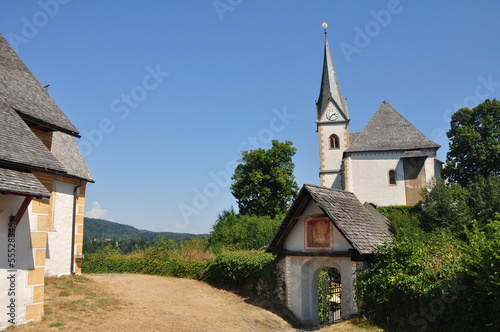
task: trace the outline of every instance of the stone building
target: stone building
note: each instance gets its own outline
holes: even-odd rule
[[[363,202],[368,201],[378,206],[397,205],[414,205],[419,203],[421,190],[431,179],[440,177],[442,164],[436,157],[436,153],[440,146],[430,140],[384,100],[363,130],[359,133],[350,133],[349,128],[350,119],[347,103],[342,94],[327,39],[325,40],[323,72],[319,97],[316,106],[316,119],[319,142],[320,164],[320,184],[327,187],[346,190],[352,192]]]
[[[341,91],[327,39],[325,34],[324,59],[319,98],[316,104],[316,119],[319,142],[320,170],[320,186],[304,185],[266,251],[279,255],[278,273],[282,286],[281,297],[289,309],[305,324],[321,324],[319,312],[331,311],[330,322],[349,316],[357,312],[354,283],[359,272],[369,267],[376,246],[392,240],[389,221],[376,210],[374,206],[403,205],[415,205],[421,202],[420,192],[431,179],[440,177],[442,164],[435,156],[440,146],[430,140],[384,100],[361,133],[349,133],[350,115],[346,101]],[[320,311],[318,293],[319,276],[326,267],[326,275],[333,276],[326,282],[327,306]]]
[[[63,275],[81,272],[81,264],[83,241],[84,201],[86,184],[94,181],[74,139],[80,137],[78,131],[0,34],[0,275],[1,309],[0,314],[0,330],[10,325],[42,319],[44,303],[44,276],[49,275]]]
[[[364,269],[376,246],[391,240],[389,222],[369,204],[362,205],[352,193],[346,191],[311,185],[304,185],[280,226],[267,251],[278,255],[285,261],[282,265],[285,282],[286,305],[303,323],[313,325],[318,323],[318,275],[323,268],[328,267],[336,269],[340,275],[341,292],[337,295],[341,300],[341,314],[338,318],[344,318],[356,313],[357,308],[355,299],[354,280],[358,272]]]

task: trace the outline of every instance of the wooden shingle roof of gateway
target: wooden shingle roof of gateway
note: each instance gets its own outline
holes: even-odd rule
[[[300,216],[311,201],[314,201],[323,212],[324,212],[346,239],[359,254],[372,254],[377,245],[391,241],[391,232],[388,220],[380,214],[376,214],[371,211],[361,204],[354,194],[350,192],[307,184],[305,184],[299,193],[280,226],[269,246],[267,250],[269,252],[278,253],[283,247],[284,241],[295,225]]]
[[[345,151],[346,153],[359,152],[388,151],[401,150],[437,149],[441,146],[430,140],[400,114],[387,102],[383,101],[379,108],[362,131],[356,135],[349,148]]]
[[[78,136],[78,131],[76,128],[52,99],[34,76],[10,46],[0,33],[0,102],[10,107],[26,119],[43,125],[54,130],[58,130],[74,136]]]

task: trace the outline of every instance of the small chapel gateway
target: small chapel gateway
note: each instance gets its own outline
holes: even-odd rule
[[[280,259],[279,269],[284,280],[282,296],[287,307],[305,324],[329,323],[354,314],[357,310],[354,285],[355,277],[368,266],[376,246],[392,240],[390,222],[376,210],[374,206],[403,205],[416,205],[421,203],[421,192],[429,181],[441,177],[442,163],[435,156],[440,146],[429,139],[410,123],[384,100],[364,129],[358,133],[349,133],[350,115],[346,100],[342,95],[325,31],[324,59],[319,98],[316,104],[316,120],[319,143],[320,168],[319,172],[320,186],[304,184],[266,251],[279,255]],[[320,309],[318,294],[327,292],[324,298]],[[329,318],[319,317],[320,310],[323,317],[326,310],[330,312]],[[325,282],[325,272],[332,277]],[[319,287],[321,283],[326,285],[322,291]]]
[[[59,276],[81,272],[83,237],[84,207],[86,184],[94,181],[75,141],[79,136],[78,131],[0,34],[0,276],[0,306],[0,330],[14,324],[20,324],[41,319],[44,311],[44,276],[49,275]]]

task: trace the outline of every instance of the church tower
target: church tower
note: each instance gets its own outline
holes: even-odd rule
[[[347,102],[343,96],[340,87],[337,77],[325,29],[324,61],[321,84],[319,97],[316,106],[317,112],[316,117],[317,129],[319,140],[320,168],[319,174],[321,186],[338,189],[344,189],[342,161],[344,152],[350,145],[348,127],[350,119],[348,111]]]

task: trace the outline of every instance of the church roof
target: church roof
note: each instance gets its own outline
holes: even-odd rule
[[[327,107],[329,102],[331,101],[342,115],[345,120],[349,120],[349,116],[347,103],[342,94],[336,73],[328,41],[325,34],[324,59],[322,77],[319,97],[316,104],[317,110],[317,119],[319,119]]]
[[[84,159],[81,154],[74,137],[61,132],[53,132],[51,152],[63,166],[68,175],[74,176],[78,178],[93,182],[93,178]]]
[[[78,136],[77,130],[36,79],[0,34],[0,172],[2,172],[0,191],[16,193],[20,193],[26,188],[34,188],[32,192],[26,189],[25,195],[42,196],[46,193],[41,190],[41,185],[32,174],[26,172],[35,171],[41,171],[68,177],[72,177],[93,182],[92,176],[77,146],[73,136]],[[36,136],[29,126],[36,127],[40,130],[52,134],[52,143],[50,149]],[[13,190],[17,186],[20,192]]]
[[[23,195],[39,197],[50,197],[50,193],[36,178],[32,173],[22,172],[8,169],[0,168],[0,193],[9,193],[19,195]]]
[[[274,252],[283,247],[284,241],[295,225],[301,215],[311,201],[314,201],[318,206],[329,218],[350,244],[361,254],[372,254],[376,246],[391,241],[391,234],[388,220],[382,215],[375,210],[375,213],[361,204],[353,193],[341,190],[307,184],[305,184],[299,193],[280,226],[268,249],[269,252]]]
[[[78,136],[78,131],[76,128],[52,99],[47,92],[6,41],[2,35],[0,35],[0,102],[9,106],[26,119],[53,129],[62,131],[72,135]]]
[[[61,164],[33,132],[17,113],[10,107],[0,103],[0,163],[12,165],[12,167],[34,169],[48,170],[64,172],[64,168]]]
[[[430,149],[437,149],[441,146],[430,140],[400,114],[387,102],[383,102],[363,130],[359,133],[346,151],[346,153],[357,152],[384,151]]]

